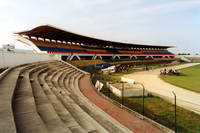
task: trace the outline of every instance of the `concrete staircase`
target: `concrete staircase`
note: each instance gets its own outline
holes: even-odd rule
[[[0,75],[0,133],[16,133],[14,132],[23,133],[105,133],[112,132],[116,133],[127,132],[131,132],[127,128],[123,126],[115,120],[92,103],[80,92],[78,83],[81,77],[88,73],[80,70],[69,64],[63,62],[57,61],[48,61],[46,62],[40,62],[18,66],[13,68],[9,69]]]

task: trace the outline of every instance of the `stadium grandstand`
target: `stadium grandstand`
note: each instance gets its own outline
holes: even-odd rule
[[[172,133],[172,130],[158,123],[127,108],[121,104],[115,102],[99,93],[92,82],[92,75],[89,73],[78,68],[89,68],[93,66],[105,67],[106,66],[124,64],[139,64],[162,63],[175,61],[174,54],[168,51],[169,46],[159,46],[132,44],[114,42],[87,37],[69,32],[50,26],[45,25],[37,27],[29,31],[16,33],[19,40],[33,47],[36,53],[23,53],[15,52],[14,47],[9,45],[4,48],[7,50],[1,51],[0,65],[8,67],[0,75],[0,133],[122,133],[137,132],[142,133],[146,132],[151,133]]]
[[[1,90],[0,97],[0,132],[3,133],[68,133],[104,133],[113,132],[117,133],[124,132],[132,132],[127,128],[125,127],[108,115],[95,106],[85,98],[82,94],[79,89],[78,83],[81,77],[89,74],[69,64],[59,61],[47,61],[43,62],[37,62],[29,64],[20,65],[15,67],[10,68],[0,75],[0,86]]]
[[[48,25],[43,25],[37,27],[30,30],[19,32],[16,33],[18,40],[32,46],[35,51],[40,53],[59,54],[61,59],[70,63],[80,68],[88,68],[93,66],[106,67],[112,65],[117,65],[121,64],[130,65],[144,64],[161,63],[169,63],[175,61],[174,54],[168,51],[168,48],[171,48],[173,46],[165,46],[147,45],[126,43],[110,41],[89,37],[67,31]]]
[[[141,120],[131,113],[113,104],[99,95],[97,94],[90,81],[90,73],[88,73],[63,61],[54,60],[45,61],[23,64],[9,68],[0,74],[0,87],[1,91],[0,96],[0,133],[115,133],[144,132],[158,133],[171,132],[171,130],[157,123],[152,124],[152,123]],[[101,107],[83,94],[82,89],[91,92],[87,94],[92,94],[101,105]]]

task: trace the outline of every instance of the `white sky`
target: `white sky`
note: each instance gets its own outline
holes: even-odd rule
[[[13,33],[24,30],[30,29],[42,24],[50,24],[73,32],[109,40],[127,42],[144,44],[163,45],[172,45],[177,47],[171,50],[177,52],[200,53],[200,48],[199,44],[200,40],[200,0],[128,0],[124,1],[120,0],[0,0],[0,45],[9,43],[14,44],[19,48],[27,49],[29,47],[13,40]]]

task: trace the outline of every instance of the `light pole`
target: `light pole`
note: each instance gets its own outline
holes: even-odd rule
[[[142,104],[143,108],[142,106],[142,113],[144,117],[144,100],[145,96],[144,98],[145,92],[145,88],[143,84],[139,82],[135,82],[138,84],[142,86],[143,92],[142,99],[143,97],[143,106]]]
[[[175,133],[177,133],[177,126],[176,113],[176,95],[174,91],[172,91],[172,92],[174,96],[174,111],[175,119],[174,117],[175,125]]]

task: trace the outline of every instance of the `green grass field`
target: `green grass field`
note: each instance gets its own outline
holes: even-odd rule
[[[182,69],[179,70],[181,74],[180,76],[166,75],[162,75],[160,76],[163,80],[176,86],[178,86],[192,91],[200,93],[200,65],[195,65],[197,66],[194,66]]]

